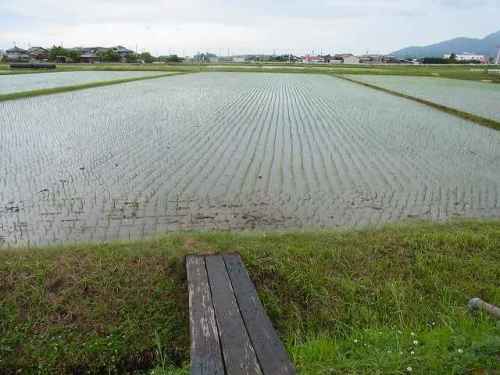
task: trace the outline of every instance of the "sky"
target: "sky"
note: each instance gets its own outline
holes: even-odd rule
[[[500,0],[255,0],[251,1],[231,0],[44,0],[0,0],[0,49],[9,49],[15,44],[20,47],[61,45],[65,47],[122,45],[140,52],[149,51],[155,55],[176,54],[184,56],[202,52],[210,52],[219,55],[290,53],[301,55],[308,53],[389,53],[404,47],[429,44],[460,36],[481,38],[500,29]]]

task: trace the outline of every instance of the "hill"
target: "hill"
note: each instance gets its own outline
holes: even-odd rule
[[[494,57],[497,53],[500,42],[500,31],[489,35],[482,39],[461,37],[426,46],[404,48],[391,54],[396,57],[403,58],[441,57],[445,54],[450,53],[455,53],[457,54],[466,52],[482,54]]]

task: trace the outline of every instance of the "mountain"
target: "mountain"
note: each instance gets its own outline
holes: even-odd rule
[[[482,54],[494,57],[497,53],[500,45],[500,31],[489,35],[482,39],[470,38],[461,37],[438,43],[427,46],[405,48],[394,52],[390,55],[400,58],[412,58],[435,57],[441,57],[445,54],[449,54],[453,53],[458,54],[466,52],[473,53]]]

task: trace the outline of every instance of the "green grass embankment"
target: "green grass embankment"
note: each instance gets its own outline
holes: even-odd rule
[[[118,373],[133,371],[156,374],[187,374],[189,360],[188,301],[183,255],[197,252],[240,251],[267,311],[301,374],[389,373],[444,374],[500,370],[500,326],[488,316],[468,313],[466,305],[469,298],[476,296],[500,305],[500,221],[424,224],[392,226],[379,230],[297,233],[193,233],[171,234],[147,241],[93,245],[71,245],[58,248],[0,251],[0,373],[102,373]]]
[[[500,74],[493,74],[487,69],[500,69],[500,66],[456,65],[369,65],[365,64],[351,65],[313,64],[259,63],[235,64],[116,64],[104,64],[58,64],[55,72],[64,71],[148,71],[171,72],[175,71],[186,72],[214,71],[227,72],[252,72],[287,73],[316,73],[351,74],[388,75],[419,76],[437,77],[479,81],[489,81],[493,83],[500,83]],[[34,70],[9,69],[8,65],[0,65],[0,74],[44,73],[49,71]]]

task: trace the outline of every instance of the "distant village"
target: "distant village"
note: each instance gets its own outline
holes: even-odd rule
[[[85,63],[89,64],[106,63],[185,63],[250,63],[271,62],[317,64],[436,64],[459,63],[487,64],[493,61],[488,56],[469,53],[456,54],[452,53],[444,55],[440,58],[432,57],[420,59],[400,59],[390,55],[368,54],[357,56],[348,53],[344,54],[311,55],[297,56],[289,54],[283,55],[256,55],[220,56],[209,53],[199,53],[191,57],[180,57],[176,55],[160,56],[156,57],[147,52],[138,53],[120,45],[112,47],[81,47],[65,48],[55,46],[51,48],[31,47],[25,50],[16,46],[5,51],[0,51],[0,61],[11,63],[28,62],[32,61],[62,63]]]
[[[82,63],[115,62],[120,63],[145,62],[153,62],[154,58],[148,52],[138,53],[123,46],[105,47],[83,47],[65,48],[55,46],[49,49],[41,47],[31,47],[26,50],[16,46],[1,53],[3,60],[9,62],[25,62],[34,61],[64,63]]]

